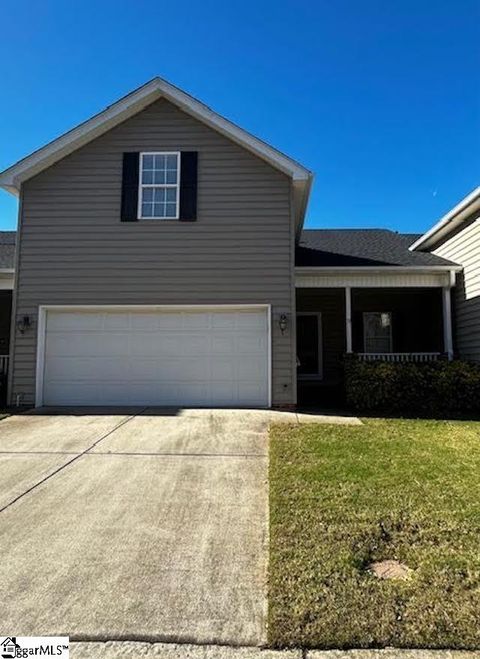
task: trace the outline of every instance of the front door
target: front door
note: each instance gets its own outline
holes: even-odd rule
[[[322,340],[321,313],[314,312],[297,314],[297,368],[298,376],[303,379],[309,379],[313,378],[322,379]]]

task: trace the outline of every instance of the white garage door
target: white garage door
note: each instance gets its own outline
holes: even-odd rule
[[[42,404],[47,405],[120,405],[269,406],[268,319],[267,309],[199,310],[170,310],[114,311],[110,310],[66,311],[46,310]]]

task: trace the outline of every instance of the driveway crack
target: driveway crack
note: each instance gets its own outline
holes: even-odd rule
[[[146,411],[147,407],[146,407],[122,420],[111,429],[100,437],[88,447],[79,453],[62,465],[20,494],[11,501],[0,508],[0,513],[2,513],[21,499],[70,465],[78,460],[98,445],[102,441],[108,437],[121,427],[123,426],[136,417]]]

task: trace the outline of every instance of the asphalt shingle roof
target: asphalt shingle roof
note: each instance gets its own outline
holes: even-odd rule
[[[15,248],[16,232],[12,231],[0,231],[0,269],[7,269],[14,268],[14,258]]]
[[[418,252],[411,252],[408,248],[417,238],[418,234],[402,234],[384,229],[349,229],[327,230],[304,230],[296,250],[296,266],[311,267],[325,267],[394,266],[417,266],[452,265],[452,262],[430,253]]]

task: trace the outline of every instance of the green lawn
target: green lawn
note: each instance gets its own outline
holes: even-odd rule
[[[271,645],[334,648],[387,646],[406,647],[443,647],[471,649],[480,647],[480,423],[369,419],[364,426],[309,425],[299,426],[273,425],[270,437],[270,531],[269,640]],[[373,560],[398,559],[414,570],[407,581],[381,581],[364,569]]]

